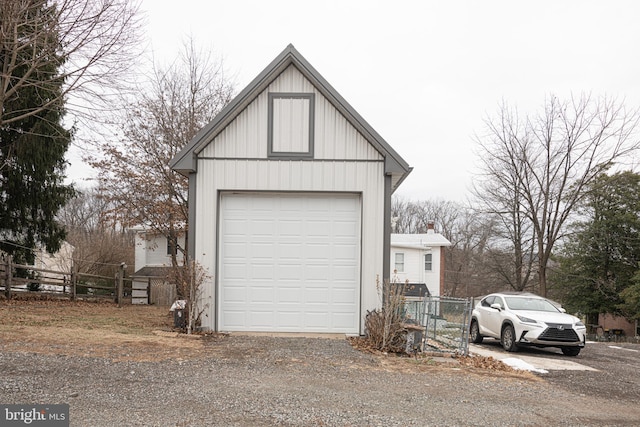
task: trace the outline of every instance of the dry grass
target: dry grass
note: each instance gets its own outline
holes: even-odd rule
[[[129,360],[142,361],[154,361],[168,359],[178,360],[197,357],[203,353],[204,345],[199,336],[193,338],[171,332],[172,318],[166,307],[127,305],[120,308],[109,302],[77,302],[53,300],[0,300],[0,345],[3,351],[44,353],[86,357],[101,357],[117,361]]]

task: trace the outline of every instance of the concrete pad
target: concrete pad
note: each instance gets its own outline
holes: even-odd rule
[[[246,336],[253,336],[260,337],[258,336],[275,337],[302,338],[313,338],[336,339],[346,339],[347,335],[346,334],[332,333],[290,333],[282,332],[278,333],[274,332],[230,332],[229,335]]]
[[[491,357],[517,369],[523,369],[526,368],[531,371],[544,373],[540,371],[559,370],[594,371],[598,370],[582,364],[569,360],[550,358],[529,356],[517,353],[508,353],[508,354],[472,344],[469,344],[469,353],[487,357]],[[531,367],[529,369],[527,365]],[[522,363],[517,362],[522,361]]]

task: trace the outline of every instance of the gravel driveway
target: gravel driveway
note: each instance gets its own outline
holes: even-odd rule
[[[531,374],[502,372],[462,366],[443,359],[419,360],[363,353],[353,349],[345,339],[279,338],[271,337],[231,336],[206,342],[204,354],[194,358],[150,362],[114,361],[107,358],[38,354],[31,352],[6,351],[0,344],[0,403],[70,403],[71,426],[273,426],[427,426],[491,425],[495,426],[604,425],[637,425],[640,415],[638,405],[619,398],[597,397]]]

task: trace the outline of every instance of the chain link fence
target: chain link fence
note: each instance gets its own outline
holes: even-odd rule
[[[432,296],[419,301],[407,301],[405,305],[406,315],[425,328],[423,351],[451,352],[466,356],[468,355],[469,332],[469,323],[473,307],[471,299]]]

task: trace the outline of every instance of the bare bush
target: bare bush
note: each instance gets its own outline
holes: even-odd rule
[[[378,290],[382,295],[382,308],[368,311],[365,320],[365,334],[370,347],[384,352],[401,353],[405,352],[406,340],[406,330],[404,326],[406,319],[404,315],[405,297],[404,298],[405,284],[391,282],[385,282],[380,290],[380,282],[377,278],[377,286]]]
[[[176,284],[178,295],[186,302],[185,309],[187,318],[186,327],[186,333],[189,334],[201,326],[201,316],[208,307],[208,303],[206,304],[202,303],[203,284],[209,277],[203,266],[193,260],[184,265],[176,266],[170,270],[169,281]]]

